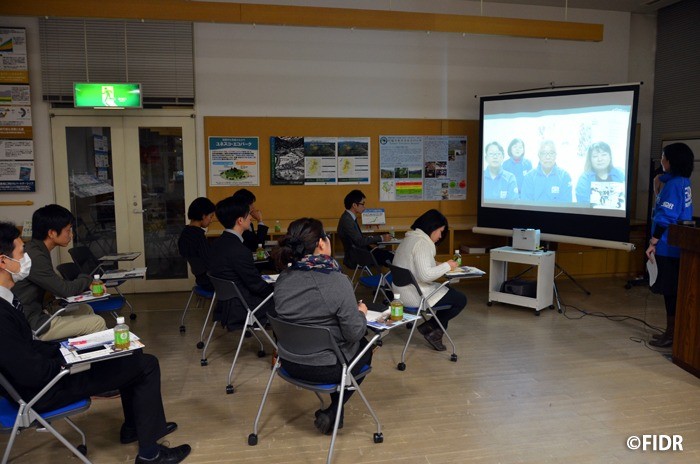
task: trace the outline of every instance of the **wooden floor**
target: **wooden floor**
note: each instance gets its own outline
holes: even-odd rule
[[[374,359],[374,369],[362,387],[382,422],[385,443],[373,444],[374,425],[358,396],[346,406],[345,425],[336,442],[335,463],[700,463],[700,380],[671,363],[666,356],[670,350],[653,350],[644,343],[652,332],[637,321],[585,316],[569,306],[563,315],[548,309],[536,318],[531,310],[500,304],[487,307],[487,280],[459,285],[469,296],[468,308],[449,326],[458,348],[459,362],[449,362],[449,352],[435,352],[418,336],[411,344],[404,373],[395,369],[408,331],[401,329],[389,335]],[[139,314],[131,329],[145,340],[147,352],[158,355],[162,370],[162,389],[168,420],[179,422],[179,430],[166,438],[172,444],[190,443],[193,449],[187,463],[324,463],[330,439],[313,428],[313,412],[319,406],[314,395],[276,379],[263,417],[258,446],[248,447],[247,440],[270,370],[270,357],[258,359],[252,339],[247,339],[234,377],[235,393],[227,396],[224,389],[238,334],[216,330],[207,367],[200,367],[200,350],[195,347],[205,312],[197,309],[187,318],[187,334],[179,334],[180,315],[188,293],[130,296]],[[583,280],[593,295],[587,296],[565,279],[558,282],[563,301],[589,312],[633,316],[660,327],[665,321],[662,298],[639,286],[626,291],[623,279]],[[89,457],[96,463],[133,462],[138,446],[118,444],[118,433],[122,418],[120,400],[94,400],[91,409],[75,420],[88,434]],[[12,456],[17,463],[79,462],[50,436],[31,430],[19,435]],[[625,445],[629,436],[644,434],[682,435],[683,451],[632,451]],[[57,427],[69,437],[76,436],[62,423]],[[3,449],[7,435],[1,436]]]

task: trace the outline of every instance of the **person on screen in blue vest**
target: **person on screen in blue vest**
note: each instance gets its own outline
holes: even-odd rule
[[[515,137],[510,143],[508,147],[508,154],[509,158],[503,164],[503,169],[514,174],[517,182],[518,192],[522,192],[522,185],[524,177],[527,174],[533,169],[532,163],[524,157],[525,149],[523,140]]]
[[[579,204],[589,205],[591,202],[592,182],[620,183],[624,183],[625,177],[624,173],[619,169],[612,166],[612,158],[610,146],[604,142],[596,142],[589,147],[584,168],[584,171],[578,180],[576,188],[576,202]]]
[[[504,159],[504,151],[500,144],[496,142],[492,142],[485,146],[485,161],[486,167],[483,174],[483,191],[484,199],[505,200],[514,200],[518,198],[518,190],[516,176],[512,173],[504,170],[502,166]]]
[[[557,154],[555,144],[550,140],[545,140],[541,145],[538,153],[539,161],[538,167],[524,177],[521,195],[521,199],[528,201],[551,203],[568,203],[572,202],[572,186],[571,177],[567,172],[556,165],[556,160]]]

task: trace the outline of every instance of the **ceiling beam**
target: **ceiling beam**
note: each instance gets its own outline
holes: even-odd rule
[[[0,3],[0,15],[74,18],[160,20],[289,26],[370,29],[375,30],[428,31],[439,32],[584,41],[603,41],[603,24],[478,16],[408,12],[398,11],[247,4],[220,2],[178,0],[101,0],[97,1],[61,0],[25,0],[21,1],[8,1]]]

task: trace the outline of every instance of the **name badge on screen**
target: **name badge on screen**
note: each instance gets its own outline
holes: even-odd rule
[[[560,189],[559,186],[552,186],[551,189],[551,193],[554,194],[559,194]]]
[[[506,199],[507,195],[508,192],[506,191],[500,191],[500,199]]]

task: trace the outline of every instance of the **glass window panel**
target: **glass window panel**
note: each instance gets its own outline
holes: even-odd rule
[[[170,279],[187,278],[187,262],[178,253],[177,242],[185,221],[184,177],[183,166],[182,129],[178,127],[139,127],[139,135],[142,200],[144,212],[144,245],[148,279]]]

